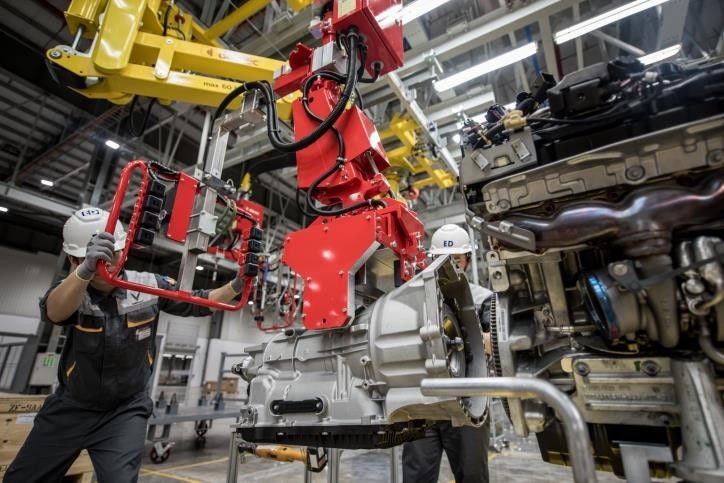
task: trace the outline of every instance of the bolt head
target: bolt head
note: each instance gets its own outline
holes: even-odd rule
[[[626,178],[633,181],[637,181],[641,179],[645,176],[645,169],[639,165],[634,165],[636,166],[631,166],[626,169],[624,174]]]
[[[656,362],[649,360],[644,361],[641,367],[643,372],[647,375],[652,377],[657,375],[659,373],[660,369],[659,365]]]
[[[61,58],[62,54],[60,51],[56,50],[52,50],[49,54],[50,57],[54,59],[58,59]]]
[[[590,369],[586,363],[582,362],[579,362],[575,364],[574,369],[579,376],[586,376],[590,373]]]
[[[625,276],[628,271],[628,267],[626,264],[620,263],[615,263],[612,269],[614,275],[619,276]]]

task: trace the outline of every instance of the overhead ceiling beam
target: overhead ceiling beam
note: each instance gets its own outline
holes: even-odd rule
[[[0,198],[4,198],[31,208],[48,212],[63,217],[68,217],[74,213],[76,209],[74,206],[59,202],[37,194],[29,190],[21,189],[6,183],[0,182]]]
[[[499,8],[470,23],[466,32],[446,34],[438,37],[423,45],[414,48],[407,52],[404,65],[394,73],[402,77],[428,67],[429,57],[434,56],[440,61],[449,60],[457,56],[481,47],[508,34],[568,8],[583,0],[539,0],[512,11],[505,8]],[[360,91],[362,95],[387,87],[383,81],[362,87]]]

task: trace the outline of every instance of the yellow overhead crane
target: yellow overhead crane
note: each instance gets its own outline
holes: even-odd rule
[[[46,54],[59,80],[88,98],[105,99],[118,104],[127,104],[136,95],[155,98],[164,103],[177,101],[217,107],[226,95],[244,81],[272,80],[275,72],[284,65],[284,61],[246,54],[223,48],[217,39],[227,31],[255,14],[269,4],[272,0],[249,0],[222,20],[205,29],[171,0],[73,0],[65,12],[67,24],[75,39],[72,46],[59,46],[49,49]],[[292,97],[279,105],[281,117],[289,117]],[[287,3],[297,10],[312,4],[312,0],[293,0]],[[83,37],[93,42],[87,53],[77,49]]]
[[[387,151],[388,158],[393,166],[384,172],[391,185],[394,192],[399,194],[399,182],[401,176],[410,175],[415,176],[415,181],[410,185],[419,189],[433,185],[441,189],[446,189],[455,186],[457,182],[454,175],[440,167],[439,163],[428,157],[426,153],[419,149],[420,141],[418,134],[420,127],[412,118],[406,115],[395,114],[386,129],[380,133],[381,140],[388,141],[398,140],[402,145]]]
[[[272,0],[248,0],[240,7],[210,27],[205,29],[189,13],[185,12],[172,0],[73,0],[65,12],[66,22],[75,39],[72,46],[59,45],[48,50],[46,56],[54,67],[57,79],[88,98],[105,99],[116,104],[126,104],[136,96],[155,98],[162,103],[180,102],[217,107],[227,95],[244,81],[273,80],[274,73],[285,65],[284,61],[246,54],[221,47],[218,37],[265,8]],[[386,173],[394,193],[399,196],[400,177],[413,175],[416,179],[410,186],[419,189],[434,185],[443,190],[456,185],[455,177],[417,149],[419,126],[412,118],[396,114],[381,135],[383,141],[398,140],[402,145],[387,152],[392,166]],[[280,118],[291,118],[291,102],[300,94],[296,93],[276,101]],[[287,0],[287,5],[297,11],[310,6],[314,0]],[[86,52],[77,50],[82,38],[91,40],[92,44]],[[231,107],[239,105],[239,99]]]

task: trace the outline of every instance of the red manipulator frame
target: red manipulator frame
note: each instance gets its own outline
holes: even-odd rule
[[[142,177],[129,224],[126,242],[122,252],[121,259],[111,274],[105,262],[99,260],[97,268],[99,275],[111,285],[129,290],[150,294],[165,298],[221,310],[238,311],[246,305],[252,286],[252,281],[256,276],[243,275],[244,285],[240,300],[235,304],[214,301],[195,295],[190,291],[164,289],[123,280],[120,276],[137,233],[150,178],[149,170],[157,168],[142,160],[136,160],[127,164],[122,171],[106,227],[107,232],[114,233],[132,174],[136,170],[141,171]],[[174,203],[174,209],[178,206],[181,212],[185,212],[191,194],[191,202],[196,195],[196,190],[183,189],[181,193],[177,193]],[[169,175],[165,174],[167,180],[188,186],[190,182],[189,178],[195,181],[198,189],[198,181],[182,172]],[[244,252],[238,261],[240,269],[244,269],[245,264],[248,253]],[[176,229],[180,228],[177,223]]]

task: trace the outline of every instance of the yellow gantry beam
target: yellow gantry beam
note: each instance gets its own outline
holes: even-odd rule
[[[419,127],[412,118],[396,114],[386,129],[380,133],[382,140],[396,139],[402,143],[400,147],[389,150],[387,154],[393,169],[398,168],[408,172],[413,175],[425,173],[426,177],[417,180],[412,184],[418,188],[434,185],[442,189],[453,187],[456,183],[454,175],[438,167],[437,163],[423,155],[414,153],[414,148],[417,143],[417,131]]]

